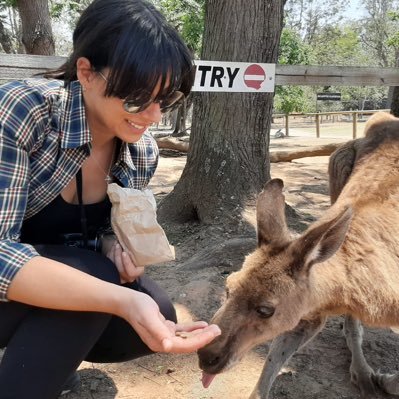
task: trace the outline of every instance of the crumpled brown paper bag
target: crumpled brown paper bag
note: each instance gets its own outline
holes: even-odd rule
[[[136,266],[144,266],[174,260],[175,256],[174,248],[169,243],[164,231],[157,221],[156,216],[156,201],[150,189],[141,190],[121,187],[115,183],[108,185],[107,192],[112,203],[111,216],[111,225],[124,251],[128,252]]]

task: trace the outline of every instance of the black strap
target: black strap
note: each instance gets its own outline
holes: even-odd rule
[[[81,222],[82,235],[84,246],[84,248],[88,249],[88,238],[87,225],[87,221],[85,209],[82,198],[82,171],[80,168],[76,176],[76,181],[78,200],[80,206]]]

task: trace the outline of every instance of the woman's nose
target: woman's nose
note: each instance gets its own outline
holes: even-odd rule
[[[152,123],[159,123],[162,119],[162,113],[160,108],[160,104],[157,102],[152,102],[146,109],[142,111],[142,115],[146,117]]]

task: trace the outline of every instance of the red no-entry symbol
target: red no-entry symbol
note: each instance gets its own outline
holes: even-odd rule
[[[266,74],[264,70],[261,66],[256,64],[253,64],[248,67],[247,68],[244,73],[244,81],[247,87],[250,87],[255,89],[258,90],[260,89],[262,84],[266,79]]]

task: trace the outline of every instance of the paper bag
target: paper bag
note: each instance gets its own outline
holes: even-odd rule
[[[115,183],[108,184],[108,194],[112,204],[111,215],[111,224],[114,232],[124,251],[128,252],[136,266],[145,266],[175,259],[174,247],[169,244],[164,231],[157,221],[156,216],[156,201],[150,189],[141,190],[121,187]]]

